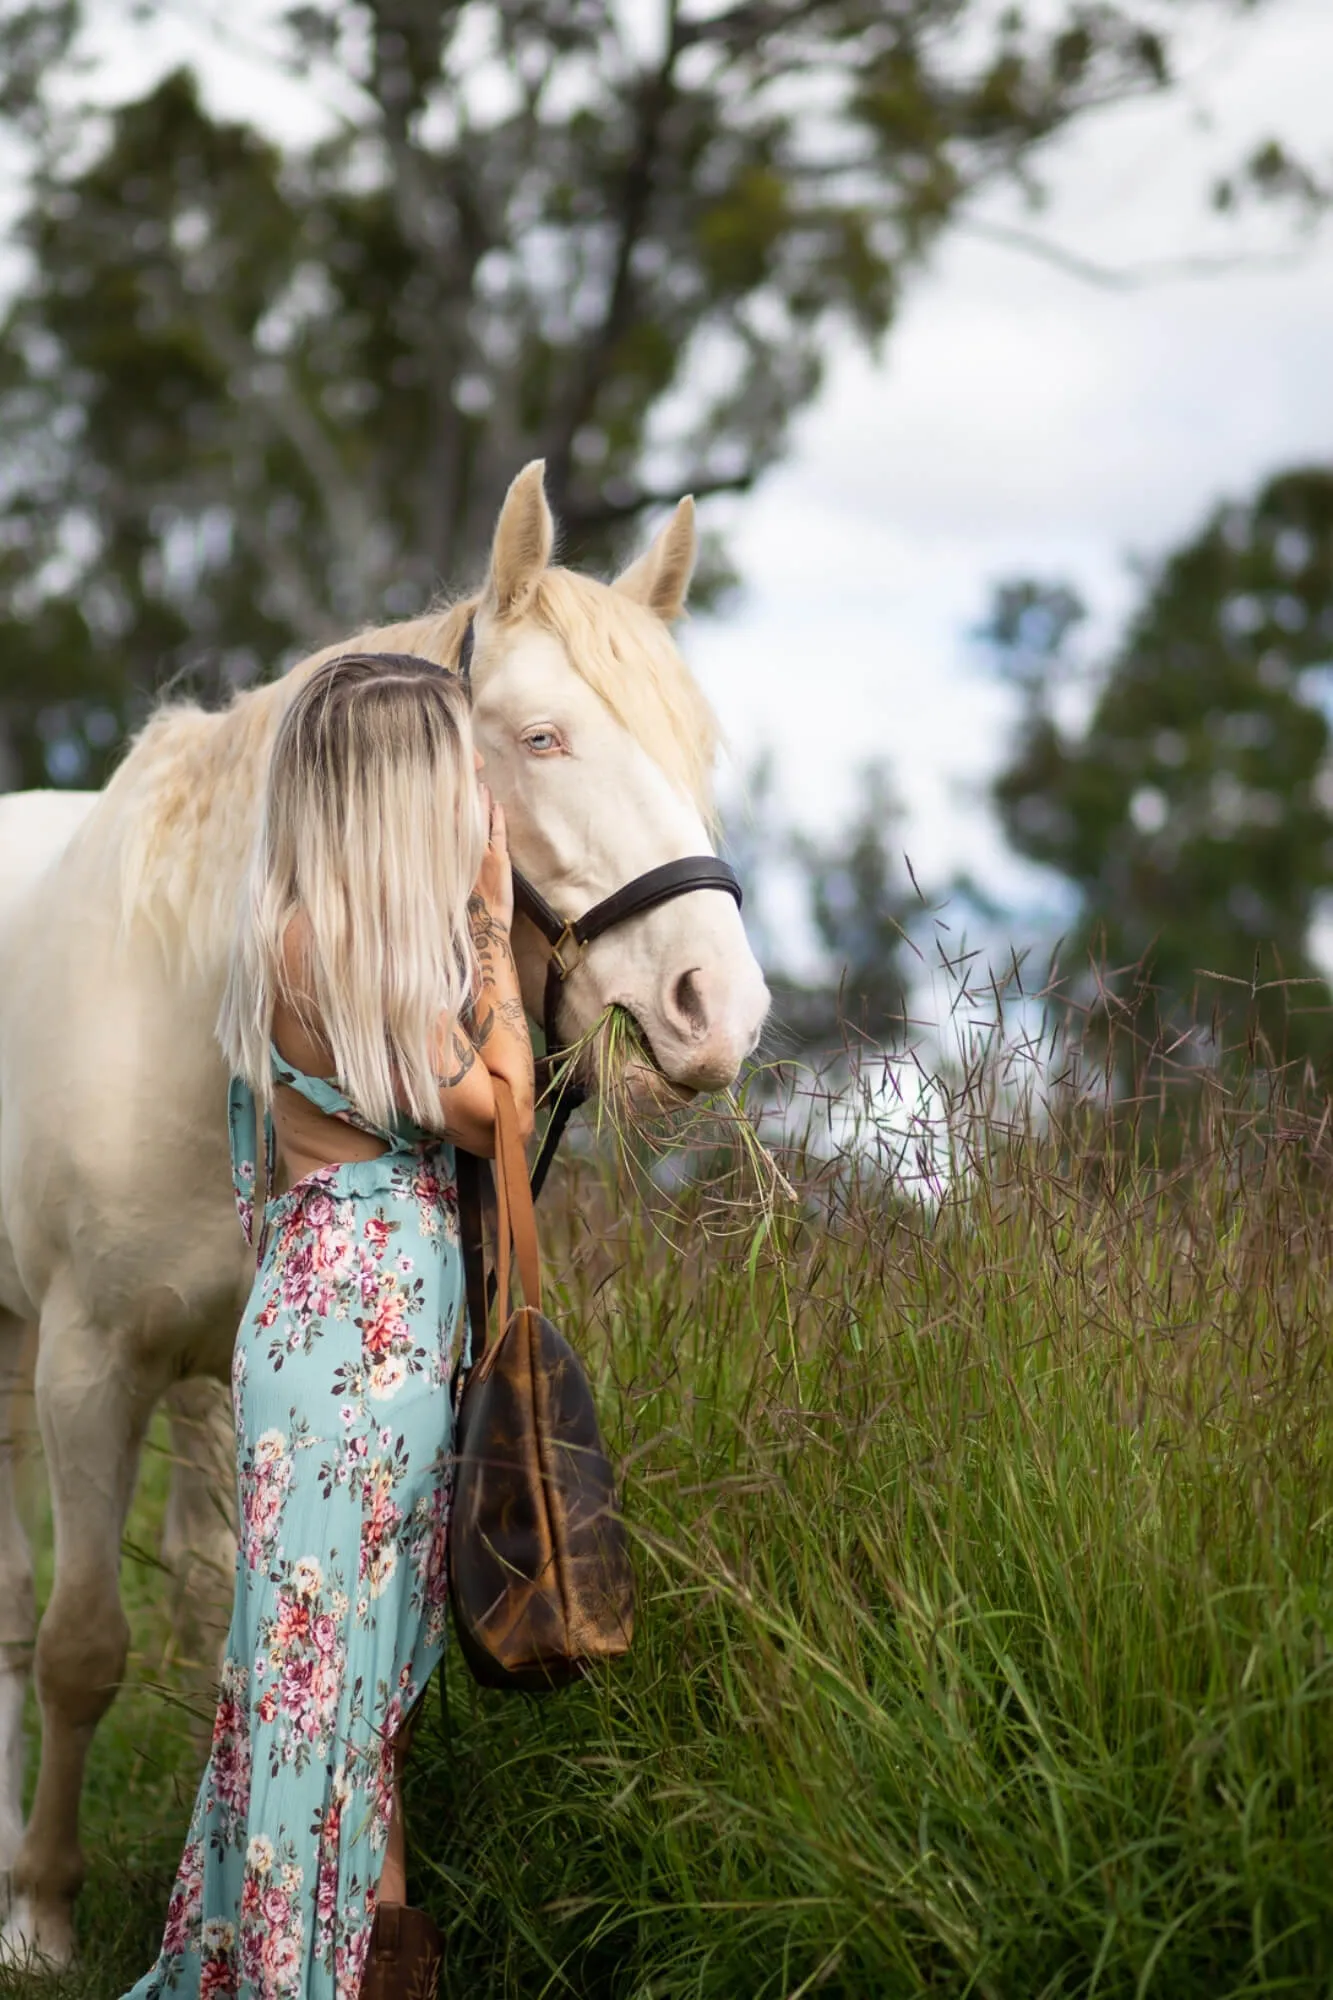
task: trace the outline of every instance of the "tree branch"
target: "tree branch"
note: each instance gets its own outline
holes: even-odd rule
[[[419,350],[427,368],[432,409],[431,435],[416,493],[416,537],[420,552],[439,568],[445,568],[466,509],[469,449],[468,425],[452,394],[463,360],[469,304],[477,265],[491,244],[468,137],[466,101],[457,79],[449,74],[448,51],[458,9],[430,6],[405,10],[401,0],[374,0],[372,7],[372,74],[381,130],[390,154],[395,221],[404,242],[415,255],[418,273],[429,278],[430,302],[426,309],[436,330]],[[437,155],[416,138],[412,124],[426,101],[427,78],[447,85],[458,122],[458,140]],[[416,40],[416,69],[410,92],[402,89],[403,49],[410,41],[408,13]],[[447,244],[428,219],[441,200],[448,203],[453,227]],[[391,60],[386,51],[397,44],[398,56]]]
[[[561,512],[562,525],[568,527],[597,528],[633,518],[651,507],[675,506],[684,493],[698,500],[721,494],[749,492],[754,484],[758,471],[751,469],[735,475],[714,477],[703,475],[684,478],[679,485],[666,490],[636,486],[625,492],[606,497],[598,496],[582,503],[573,495],[564,501]]]
[[[261,573],[265,577],[280,615],[294,634],[299,634],[305,648],[313,648],[331,633],[330,605],[315,600],[307,575],[284,541],[266,534],[262,522],[246,508],[238,507],[233,514],[234,528],[240,542],[250,550]]]
[[[674,70],[681,49],[678,0],[667,0],[667,37],[661,65],[645,88],[636,144],[621,181],[616,258],[602,323],[586,348],[576,385],[565,406],[565,413],[547,454],[548,489],[563,514],[571,475],[573,440],[592,412],[614,348],[630,323],[633,299],[632,260],[650,208],[662,124],[674,92]]]
[[[812,27],[821,15],[836,12],[837,0],[803,0],[803,4],[773,4],[771,0],[743,0],[741,4],[713,15],[694,19],[680,24],[678,34],[679,48],[708,43],[742,49],[758,54],[776,33]]]
[[[195,325],[210,347],[238,404],[265,411],[272,426],[300,461],[322,505],[337,552],[338,573],[345,582],[350,603],[358,607],[372,604],[383,585],[384,534],[382,521],[358,481],[349,474],[340,454],[306,400],[293,388],[283,367],[271,387],[257,386],[255,377],[260,359],[251,345],[232,328],[214,300],[197,295],[190,298]]]
[[[1019,226],[994,222],[960,213],[953,218],[955,227],[980,239],[1033,256],[1072,277],[1106,290],[1129,291],[1153,284],[1180,279],[1197,279],[1227,275],[1237,271],[1291,268],[1306,260],[1308,253],[1300,251],[1247,254],[1232,256],[1194,256],[1148,261],[1134,266],[1116,267],[1104,265]]]

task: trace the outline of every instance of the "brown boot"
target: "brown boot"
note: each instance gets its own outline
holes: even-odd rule
[[[377,1907],[360,1990],[360,2000],[436,2000],[442,1961],[442,1940],[438,1928],[424,1911],[394,1903],[382,1903]]]

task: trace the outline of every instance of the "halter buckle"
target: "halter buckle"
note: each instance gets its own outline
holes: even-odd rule
[[[573,922],[568,922],[551,947],[551,962],[562,982],[578,964],[585,948],[576,935]],[[566,953],[573,954],[567,958]]]

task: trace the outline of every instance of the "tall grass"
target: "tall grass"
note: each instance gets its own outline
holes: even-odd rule
[[[874,1146],[816,1147],[781,1162],[800,1199],[754,1198],[754,1170],[733,1136],[689,1134],[699,1178],[663,1193],[650,1171],[628,1183],[597,1158],[567,1169],[546,1215],[555,1312],[589,1358],[637,1547],[641,1626],[624,1671],[546,1700],[483,1694],[451,1663],[446,1708],[429,1705],[408,1777],[414,1889],[447,1930],[447,1996],[579,1995],[581,2000],[875,2000],[918,1995],[1183,1999],[1333,1993],[1333,1428],[1327,1387],[1333,1283],[1329,1148],[1317,1114],[1197,1093],[1162,1166],[1144,1129],[1127,1140],[1095,1107],[1064,1100],[1045,1121],[997,1117],[1007,1099],[971,1072],[957,1097],[942,1085],[915,1132],[897,1112],[877,1136],[885,1153],[919,1156],[931,1200],[912,1199],[874,1167]],[[120,1724],[96,1746],[91,1843],[100,1884],[117,1852],[102,1820],[130,1747]],[[159,1918],[170,1871],[143,1826],[128,1903]],[[78,1994],[117,1992],[92,1925]],[[180,1837],[174,1793],[159,1824]]]
[[[165,1510],[171,1455],[170,1433],[164,1416],[154,1420],[144,1453],[139,1490],[126,1532],[121,1575],[122,1594],[133,1634],[124,1690],[100,1729],[91,1755],[83,1798],[83,1843],[90,1872],[77,1911],[80,1962],[59,1978],[41,1978],[0,1965],[0,2000],[116,2000],[153,1961],[160,1945],[167,1895],[178,1862],[200,1767],[200,1729],[206,1726],[207,1673],[201,1663],[181,1657],[169,1614],[170,1585],[155,1552]],[[50,1515],[39,1479],[24,1480],[39,1599],[46,1602],[52,1574]],[[28,1793],[36,1776],[37,1706],[30,1694]],[[21,1431],[28,1429],[29,1408],[12,1413]]]
[[[807,1200],[739,1239],[710,1227],[730,1206],[716,1178],[643,1224],[590,1171],[568,1188],[556,1255],[561,1313],[593,1360],[638,1547],[643,1624],[625,1673],[548,1701],[480,1694],[455,1670],[446,1715],[422,1744],[411,1791],[420,1884],[450,1934],[449,1993],[669,1996],[1230,1996],[1333,1991],[1333,1436],[1327,1385],[1331,1288],[1327,1158],[1316,1126],[1197,1100],[1189,1155],[1160,1172],[1091,1110],[1067,1109],[1037,1136],[972,1119],[975,1094],[934,1139],[954,1171],[938,1201],[911,1204],[849,1157],[795,1163]]]

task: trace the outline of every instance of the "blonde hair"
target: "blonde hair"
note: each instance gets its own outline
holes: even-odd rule
[[[338,1081],[363,1117],[387,1126],[401,1107],[428,1129],[442,1126],[433,1050],[441,1014],[457,1015],[472,994],[474,971],[466,908],[487,838],[475,776],[466,692],[458,679],[435,663],[409,655],[350,652],[318,668],[286,710],[273,744],[259,828],[242,892],[217,1034],[234,1073],[245,1077],[265,1106],[272,1100],[269,1042],[278,998],[309,1017],[312,1005],[333,1054]],[[298,911],[309,921],[309,939],[298,992],[287,974],[283,940]]]

